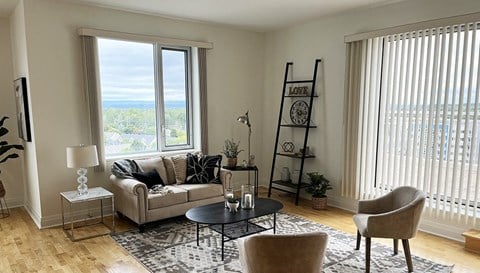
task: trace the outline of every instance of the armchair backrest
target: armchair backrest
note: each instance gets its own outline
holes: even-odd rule
[[[243,268],[242,272],[251,273],[263,273],[302,272],[321,273],[328,235],[324,232],[310,232],[312,233],[292,234],[282,235],[264,234],[254,235],[238,240],[240,258]]]
[[[423,192],[415,188],[407,186],[402,186],[397,188],[396,188],[391,192],[392,202],[392,210],[415,204],[416,205],[421,205],[423,209],[423,205],[425,198],[425,196]]]
[[[410,237],[414,237],[418,227],[420,220],[421,214],[423,210],[426,197],[422,191],[412,187],[404,186],[396,188],[393,192],[394,199],[394,205],[405,210],[411,210],[412,212],[411,228],[410,233],[411,233]]]

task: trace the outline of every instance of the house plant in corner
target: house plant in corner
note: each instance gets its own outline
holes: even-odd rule
[[[327,199],[326,192],[332,188],[329,180],[322,175],[317,172],[306,173],[310,179],[311,183],[306,189],[308,193],[312,194],[312,208],[318,210],[326,208],[327,204]]]
[[[5,116],[0,120],[0,165],[10,159],[18,158],[20,156],[16,153],[11,151],[13,149],[19,150],[23,150],[24,149],[22,145],[14,144],[10,144],[5,140],[1,138],[6,135],[9,131],[4,125],[5,120],[9,118]],[[2,180],[0,178],[0,198],[4,198],[4,197],[6,193]],[[1,168],[0,170],[0,175],[1,173]]]
[[[225,164],[229,167],[235,167],[237,164],[237,157],[239,153],[244,150],[239,150],[239,142],[237,143],[232,139],[226,139],[224,143],[224,145],[222,153],[226,156],[227,160],[227,164]]]

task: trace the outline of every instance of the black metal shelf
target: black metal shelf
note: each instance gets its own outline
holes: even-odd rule
[[[312,83],[315,81],[313,80],[294,80],[290,81],[287,81],[284,83],[289,84],[304,83]]]
[[[279,126],[284,127],[300,128],[317,128],[317,126],[315,125],[308,125],[310,126],[304,125],[288,124],[282,124]]]
[[[289,181],[273,180],[275,181],[271,181],[271,187],[277,190],[285,192],[290,193],[296,194],[297,189],[300,188],[305,188],[309,186],[310,184],[302,182],[300,185],[297,182],[296,184]]]
[[[308,95],[285,95],[285,97],[296,98],[309,98],[312,96]],[[312,97],[317,98],[318,98],[318,95],[315,95]]]
[[[301,154],[293,153],[277,152],[276,154],[280,156],[284,156],[287,157],[300,159],[305,158],[315,158],[315,155],[309,154],[310,155],[305,155],[305,157],[304,158]]]
[[[313,101],[318,96],[315,91],[317,76],[321,59],[316,59],[314,67],[313,75],[311,80],[287,80],[293,66],[293,62],[287,62],[285,71],[281,101],[280,105],[276,136],[273,154],[272,166],[270,176],[268,197],[270,197],[272,189],[294,193],[296,196],[295,201],[295,205],[298,205],[299,200],[300,190],[308,184],[304,183],[295,184],[279,180],[274,180],[275,170],[277,169],[276,164],[276,156],[282,156],[296,159],[300,159],[300,164],[298,180],[299,182],[303,176],[304,164],[305,159],[311,158],[315,158],[315,156],[311,154],[303,155],[305,154],[278,152],[279,143],[280,129],[285,127],[294,128],[304,128],[304,133],[302,145],[299,150],[306,151],[308,146],[307,145],[310,128],[316,128],[317,126],[311,123]],[[302,125],[282,123],[284,112],[285,98],[302,98],[308,101],[308,109],[306,123]],[[293,90],[298,92],[294,92],[287,94],[287,85],[292,84],[298,84],[301,83],[310,83],[311,87],[310,90],[302,88],[301,90]]]

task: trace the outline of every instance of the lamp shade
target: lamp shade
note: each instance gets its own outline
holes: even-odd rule
[[[245,115],[241,116],[238,117],[237,120],[238,121],[248,126],[248,127],[252,126],[250,124],[248,113],[248,110]]]
[[[99,165],[96,145],[81,145],[77,146],[71,146],[66,148],[67,160],[67,168],[82,168],[91,167]]]

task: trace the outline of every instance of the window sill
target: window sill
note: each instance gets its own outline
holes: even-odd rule
[[[161,156],[171,156],[189,153],[198,152],[200,151],[197,149],[186,149],[184,150],[177,150],[173,151],[157,152],[148,153],[134,154],[130,154],[111,156],[106,158],[107,164],[115,162],[116,160],[125,159],[143,159]]]

